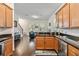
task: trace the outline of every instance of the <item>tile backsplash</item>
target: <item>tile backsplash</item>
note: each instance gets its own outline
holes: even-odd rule
[[[12,34],[12,28],[0,28],[0,35],[5,34]]]
[[[63,31],[63,33],[71,35],[78,36],[79,38],[79,29],[62,29]]]

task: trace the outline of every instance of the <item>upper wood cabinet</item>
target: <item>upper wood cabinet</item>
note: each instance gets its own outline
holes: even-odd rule
[[[6,8],[6,27],[12,27],[12,9],[11,9],[7,7]]]
[[[58,21],[59,25],[58,23],[60,29],[61,28],[79,28],[79,4],[77,3],[67,3],[61,8],[60,9],[56,14],[57,17],[59,18],[55,18],[60,21]]]
[[[63,28],[69,28],[69,23],[70,25],[69,20],[69,4],[65,4],[63,8],[62,7],[63,11]]]
[[[58,13],[58,22],[59,28],[62,28],[63,26],[63,19],[62,12],[62,8]]]
[[[71,3],[70,6],[70,26],[71,28],[75,27],[79,27],[79,4],[75,3]]]
[[[57,28],[59,28],[59,16],[57,12],[56,17]]]
[[[5,27],[5,6],[2,4],[0,4],[0,27]]]
[[[2,3],[0,3],[0,27],[12,27],[12,9],[10,8],[6,5]]]

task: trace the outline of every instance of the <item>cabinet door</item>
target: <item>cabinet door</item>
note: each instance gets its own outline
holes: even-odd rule
[[[59,43],[58,38],[55,38],[55,42],[54,49],[58,52]]]
[[[63,8],[63,28],[69,28],[69,4],[66,4]]]
[[[79,4],[75,3],[71,3],[70,6],[70,26],[71,28],[75,27],[79,27]]]
[[[12,9],[11,9],[7,7],[6,8],[6,27],[12,27]]]
[[[58,21],[59,25],[59,28],[63,28],[63,19],[62,8],[58,13],[58,17],[59,23]]]
[[[44,42],[45,46],[45,49],[54,49],[54,38],[52,37],[45,37],[45,44]]]
[[[57,12],[56,17],[57,28],[59,27],[58,23],[59,25],[59,17],[58,19],[59,16]]]
[[[5,27],[5,6],[4,5],[0,3],[0,27]]]
[[[68,55],[71,56],[79,56],[79,49],[76,48],[70,45],[68,45]]]
[[[12,39],[7,39],[5,42],[5,48],[4,52],[5,50],[4,55],[7,56],[12,55],[13,51],[12,50]]]
[[[36,49],[44,49],[44,37],[36,37]]]

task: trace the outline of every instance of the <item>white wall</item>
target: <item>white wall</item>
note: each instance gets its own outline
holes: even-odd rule
[[[51,30],[51,32],[55,31],[57,23],[56,20],[55,14],[51,15],[51,17],[49,19],[48,23],[52,23],[51,24],[50,28],[48,25],[48,29],[49,27]]]
[[[30,20],[29,28],[32,28],[31,26],[34,25],[34,24],[39,26],[39,27],[38,31],[37,29],[34,29],[34,31],[39,32],[41,28],[41,31],[44,31],[42,32],[47,31],[48,21],[49,20],[34,20],[32,21]],[[31,30],[32,29],[30,29],[30,30]]]
[[[31,31],[32,25],[35,25],[33,24],[37,25],[37,24],[44,29],[41,30],[43,31],[47,31],[48,24],[48,20],[34,20],[26,19],[17,15],[16,15],[15,19],[18,19],[19,24],[20,24],[24,31],[24,33],[28,34],[29,31]],[[36,31],[37,31],[37,30],[36,29]],[[38,29],[38,31],[39,31],[39,30]]]
[[[24,32],[24,33],[28,33],[29,24],[30,24],[28,20],[23,18],[19,18],[19,21],[18,21],[22,28],[23,28]]]

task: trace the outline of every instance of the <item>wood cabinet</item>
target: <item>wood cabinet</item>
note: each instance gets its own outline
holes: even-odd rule
[[[58,24],[59,26],[57,27],[62,28],[63,28],[63,19],[62,8],[58,13]]]
[[[0,3],[0,27],[12,27],[12,9],[5,5],[6,4]]]
[[[55,27],[59,28],[59,16],[57,12],[56,16],[56,20],[57,26]]]
[[[63,13],[63,28],[69,28],[69,23],[70,25],[69,20],[69,4],[65,4],[63,8],[62,7]]]
[[[56,51],[57,52],[58,52],[59,46],[59,39],[55,37],[55,42],[54,40],[55,45],[54,43],[54,48]]]
[[[35,41],[36,45],[36,49],[53,49],[57,51],[58,53],[58,48],[59,44],[58,43],[58,39],[57,38],[48,36],[44,37],[37,36],[36,39],[36,43]]]
[[[44,37],[41,37],[37,36],[36,39],[36,49],[44,49]]]
[[[58,21],[59,25],[58,23],[59,28],[63,28],[61,27],[66,28],[79,28],[79,3],[67,3],[61,8],[60,9],[56,14],[57,17],[55,18],[60,21]]]
[[[71,28],[75,27],[79,27],[79,4],[75,3],[71,3],[70,6],[70,26]]]
[[[68,22],[70,21],[69,18],[69,4],[65,4],[56,14],[56,18],[58,22],[58,27],[61,28],[69,28],[70,23]]]
[[[5,6],[2,4],[0,4],[0,27],[5,27]]]
[[[6,27],[12,27],[12,9],[11,9],[7,7],[6,8]]]
[[[79,56],[79,49],[76,48],[70,45],[68,45],[68,56]]]
[[[55,45],[54,40],[55,40],[54,37],[45,37],[45,44],[44,42],[45,46],[45,49],[54,49],[54,43]]]
[[[12,55],[13,52],[12,47],[12,38],[10,38],[6,40],[5,43],[4,51],[4,55],[7,56]]]

